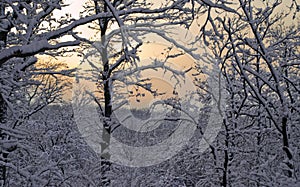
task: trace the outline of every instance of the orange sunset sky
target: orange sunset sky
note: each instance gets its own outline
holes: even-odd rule
[[[151,44],[146,44],[141,47],[142,51],[139,55],[142,62],[152,60],[156,58],[160,59],[162,57],[161,53],[169,46],[162,40],[158,38],[154,38],[154,42]],[[170,82],[172,82],[171,80],[163,79],[159,73],[157,75],[153,72],[143,73],[144,77],[152,76],[153,80],[152,82],[155,89],[158,89],[159,92],[164,92],[166,93],[164,97],[172,96],[173,87]],[[67,0],[66,2],[71,5],[64,8],[60,11],[55,12],[58,18],[66,13],[71,13],[75,19],[79,18],[80,11],[84,10],[82,6],[86,0],[81,1],[75,0]],[[196,60],[187,55],[182,56],[177,58],[170,61],[176,66],[176,68],[181,70],[185,70],[193,66]],[[197,24],[201,24],[204,20],[198,19],[192,26],[187,37],[186,32],[182,29],[178,34],[179,38],[182,38],[182,40],[186,41],[190,40],[187,38],[190,37],[196,36],[200,28]],[[150,103],[153,98],[149,93],[145,93],[145,97],[139,98],[139,102],[136,101],[136,98],[129,99],[131,105],[137,107],[142,107],[146,106]],[[70,57],[59,58],[59,60],[66,62],[70,68],[80,67],[82,68],[84,66],[79,66],[81,58],[74,55]],[[95,35],[95,31],[91,30],[86,26],[82,26],[76,29],[81,32],[83,37],[87,38],[91,38]],[[186,90],[193,89],[193,85],[189,83],[190,84],[185,84],[182,88]],[[159,6],[163,0],[152,0],[155,5]],[[187,75],[190,80],[194,78],[190,75],[195,72],[190,71]],[[71,99],[70,93],[66,93],[66,98]],[[261,1],[254,2],[259,6],[262,6]],[[196,52],[201,53],[204,51],[200,49]],[[153,78],[153,77],[158,76],[158,78]],[[196,63],[201,63],[200,61]]]

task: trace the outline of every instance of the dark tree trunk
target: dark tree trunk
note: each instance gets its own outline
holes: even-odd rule
[[[287,169],[287,176],[290,178],[294,177],[293,176],[293,171],[294,169],[293,164],[293,160],[292,162],[293,157],[292,153],[290,151],[288,135],[287,128],[287,121],[288,121],[287,117],[283,117],[282,120],[282,134],[283,148],[284,152],[285,152],[288,159],[288,162],[286,163],[289,169],[288,171]]]
[[[224,157],[223,170],[223,174],[222,179],[221,186],[226,187],[228,182],[227,180],[228,176],[228,172],[229,156],[228,152],[229,144],[229,136],[227,127],[225,127],[226,129],[226,133],[225,131],[226,135],[225,144]]]
[[[7,106],[5,101],[3,95],[2,91],[0,89],[0,124],[1,124],[5,123],[6,119],[6,114]],[[8,30],[11,28],[4,28],[0,27],[0,51],[5,48],[7,41],[7,36]],[[7,174],[7,167],[3,165],[1,165],[0,168],[0,185],[5,186]],[[0,20],[1,26],[5,26],[7,27],[9,25],[5,25],[5,21],[8,21],[4,18],[3,20],[4,15],[5,17],[5,11],[4,6],[5,5],[0,2],[0,15],[1,19]],[[6,162],[8,155],[5,150],[1,149],[1,157],[4,159],[0,161]],[[6,135],[1,128],[0,129],[0,139],[4,139],[8,137]],[[0,84],[2,84],[2,81],[0,77]],[[1,65],[0,67],[0,72],[1,70]]]
[[[109,65],[108,53],[107,49],[105,36],[107,29],[109,20],[107,19],[99,19],[98,22],[101,31],[100,38],[101,36],[101,41],[103,48],[101,52],[101,59],[103,66],[102,80],[104,85],[103,92],[104,90],[104,114],[103,127],[102,138],[103,142],[101,144],[101,166],[102,170],[101,185],[104,186],[110,186],[110,180],[106,175],[108,171],[109,171],[111,166],[109,149],[111,132],[111,117],[112,113],[111,94],[112,96],[111,90],[111,86],[109,70],[110,66]],[[100,1],[94,0],[95,12],[97,14],[101,12],[106,12],[108,11],[107,6],[106,4],[101,4]]]
[[[104,85],[104,89],[105,105],[105,117],[103,125],[102,139],[103,141],[101,145],[101,167],[103,172],[102,173],[103,177],[102,178],[102,185],[104,186],[108,186],[110,185],[110,181],[105,175],[110,169],[111,164],[110,161],[110,155],[109,150],[111,131],[111,118],[112,110],[111,101],[110,84],[108,80]]]
[[[7,108],[6,104],[3,98],[2,93],[0,93],[0,123],[4,123],[5,121],[6,108]]]
[[[9,31],[11,28],[11,24],[8,24],[9,21],[8,20],[4,18],[5,14],[5,10],[4,3],[3,5],[0,1],[0,51],[4,49],[6,47],[7,39],[7,35]],[[5,116],[7,107],[1,91],[0,89],[0,123],[3,123],[5,120]],[[3,81],[2,81],[0,77],[0,83],[1,85]],[[1,66],[3,65],[0,65],[0,72],[1,70]]]

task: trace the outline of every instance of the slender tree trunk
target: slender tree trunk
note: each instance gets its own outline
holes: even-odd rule
[[[224,157],[223,170],[223,174],[222,179],[221,186],[226,187],[228,182],[227,180],[228,178],[228,172],[229,156],[228,152],[229,144],[229,136],[228,129],[225,123],[225,130],[226,128],[225,133],[225,144]]]
[[[288,131],[287,127],[288,117],[283,117],[282,120],[282,133],[283,139],[282,137],[283,143],[283,150],[285,151],[287,158],[288,156],[289,161],[287,164],[289,170],[287,173],[288,177],[292,178],[294,175],[293,173],[294,169],[293,160],[293,156],[291,152],[290,151],[289,142]],[[286,80],[285,79],[286,89],[288,94],[288,98],[289,98],[291,103],[293,103],[295,102],[291,92],[290,83]],[[288,52],[292,50],[290,49],[288,49],[286,46],[284,54],[284,59],[292,58],[291,57]],[[285,68],[284,73],[286,77],[289,77],[288,68]],[[291,115],[293,115],[294,109],[295,108],[291,108]],[[285,41],[283,44],[286,45]]]
[[[5,123],[5,117],[6,109],[6,105],[2,95],[2,93],[0,93],[0,124]],[[1,180],[0,185],[2,186],[3,184],[3,186],[5,185],[6,177],[6,166],[2,165],[1,164],[0,171],[0,182]],[[1,156],[3,159],[3,161],[4,163],[8,155],[2,151],[4,150],[2,148],[1,150]],[[5,139],[5,134],[3,133],[1,127],[0,129],[0,139]],[[2,159],[1,160],[2,162]]]
[[[292,162],[293,157],[292,153],[290,151],[288,135],[287,128],[287,121],[288,121],[287,117],[283,117],[282,120],[282,134],[283,148],[284,152],[285,152],[288,159],[288,162],[285,164],[288,166],[289,170],[287,172],[287,176],[290,178],[294,177],[293,176],[293,171],[294,169],[293,164],[293,160]]]
[[[101,182],[103,186],[108,186],[110,185],[110,181],[105,175],[110,169],[111,164],[110,161],[110,155],[111,157],[109,150],[110,141],[111,131],[111,116],[112,112],[110,87],[109,85],[109,81],[107,81],[104,85],[105,108],[105,117],[103,125],[102,139],[103,141],[101,145],[101,167],[103,172],[102,173],[103,176],[101,180],[103,180]]]
[[[6,114],[7,106],[2,94],[3,94],[0,89],[0,124],[4,124],[6,120]],[[6,47],[7,37],[7,35],[9,28],[1,28],[0,26],[0,51]],[[0,167],[0,185],[5,186],[6,184],[7,170],[6,166],[2,165]],[[6,19],[2,19],[5,15],[5,11],[4,4],[3,5],[0,1],[0,17],[2,25],[7,27],[8,25],[5,24]],[[1,149],[1,157],[2,157],[1,161],[6,162],[8,155],[5,150]],[[0,139],[4,140],[3,139],[7,138],[7,137],[0,127]],[[2,84],[2,80],[0,78],[0,84]],[[1,65],[0,67],[0,72],[1,70]]]
[[[10,31],[11,26],[12,25],[8,24],[8,20],[4,18],[5,14],[5,10],[4,3],[3,5],[0,1],[0,26],[3,26],[1,27],[0,28],[0,51],[6,47],[7,40],[7,36],[9,29]],[[0,89],[0,123],[3,123],[5,120],[5,116],[7,107],[1,91]],[[2,85],[2,81],[0,78],[0,82]],[[1,70],[1,64],[0,66],[0,72]]]
[[[0,93],[0,123],[4,123],[5,121],[6,106],[6,104],[3,98],[2,93]]]
[[[98,22],[100,28],[101,34],[100,33],[102,47],[103,47],[101,51],[101,60],[103,65],[103,69],[102,78],[104,85],[104,114],[103,127],[102,138],[103,142],[101,144],[101,161],[102,175],[101,182],[102,186],[110,186],[110,180],[106,175],[106,174],[110,169],[111,166],[110,159],[111,156],[109,150],[111,131],[111,119],[112,111],[111,86],[109,70],[110,68],[106,43],[106,33],[108,25],[109,20],[107,19],[99,19]],[[102,11],[107,12],[107,8],[106,4],[103,4],[102,7],[103,10],[100,9],[101,5],[99,1],[95,0],[94,0],[95,10],[96,15]]]

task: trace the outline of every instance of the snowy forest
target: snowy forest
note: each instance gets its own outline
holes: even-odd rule
[[[300,1],[296,0],[85,0],[0,0],[0,187],[35,187],[50,186],[91,187],[96,186],[133,187],[137,186],[146,187],[219,187],[300,187]]]

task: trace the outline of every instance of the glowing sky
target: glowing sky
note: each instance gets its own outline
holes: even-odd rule
[[[155,43],[144,45],[141,47],[142,51],[139,55],[142,61],[145,61],[145,59],[150,59],[161,58],[161,54],[167,46],[165,42],[159,39],[152,36]],[[78,20],[80,12],[84,10],[82,6],[87,0],[80,1],[76,0],[67,0],[66,2],[71,5],[62,9],[65,11],[58,11],[54,14],[59,17],[63,15],[66,11],[67,12],[71,13],[74,18]],[[194,65],[195,60],[191,58],[191,57],[187,55],[182,56],[177,58],[172,60],[172,61],[179,69],[183,70],[188,68]],[[160,81],[157,78],[154,86],[158,89],[163,92],[171,92],[172,88],[170,84],[165,81]],[[89,38],[94,36],[95,31],[87,28],[87,26],[81,26],[75,30],[82,32],[82,36]],[[70,67],[77,67],[81,59],[81,58],[74,56],[62,59],[67,62]],[[133,105],[137,106],[141,104],[146,106],[150,101],[152,99],[150,95],[146,95],[146,97],[142,98],[140,102],[138,102],[134,99],[130,100]],[[204,19],[200,19],[193,23],[189,35],[197,35],[200,27],[196,24],[203,23]],[[190,36],[186,36],[186,32],[178,32],[179,41],[181,37],[182,39],[188,41]],[[156,6],[159,6],[163,0],[152,0]],[[253,1],[258,6],[262,6],[261,1]],[[192,85],[185,85],[185,87],[192,87]],[[198,53],[202,53],[201,49],[199,49]],[[143,75],[147,76],[147,72]]]

